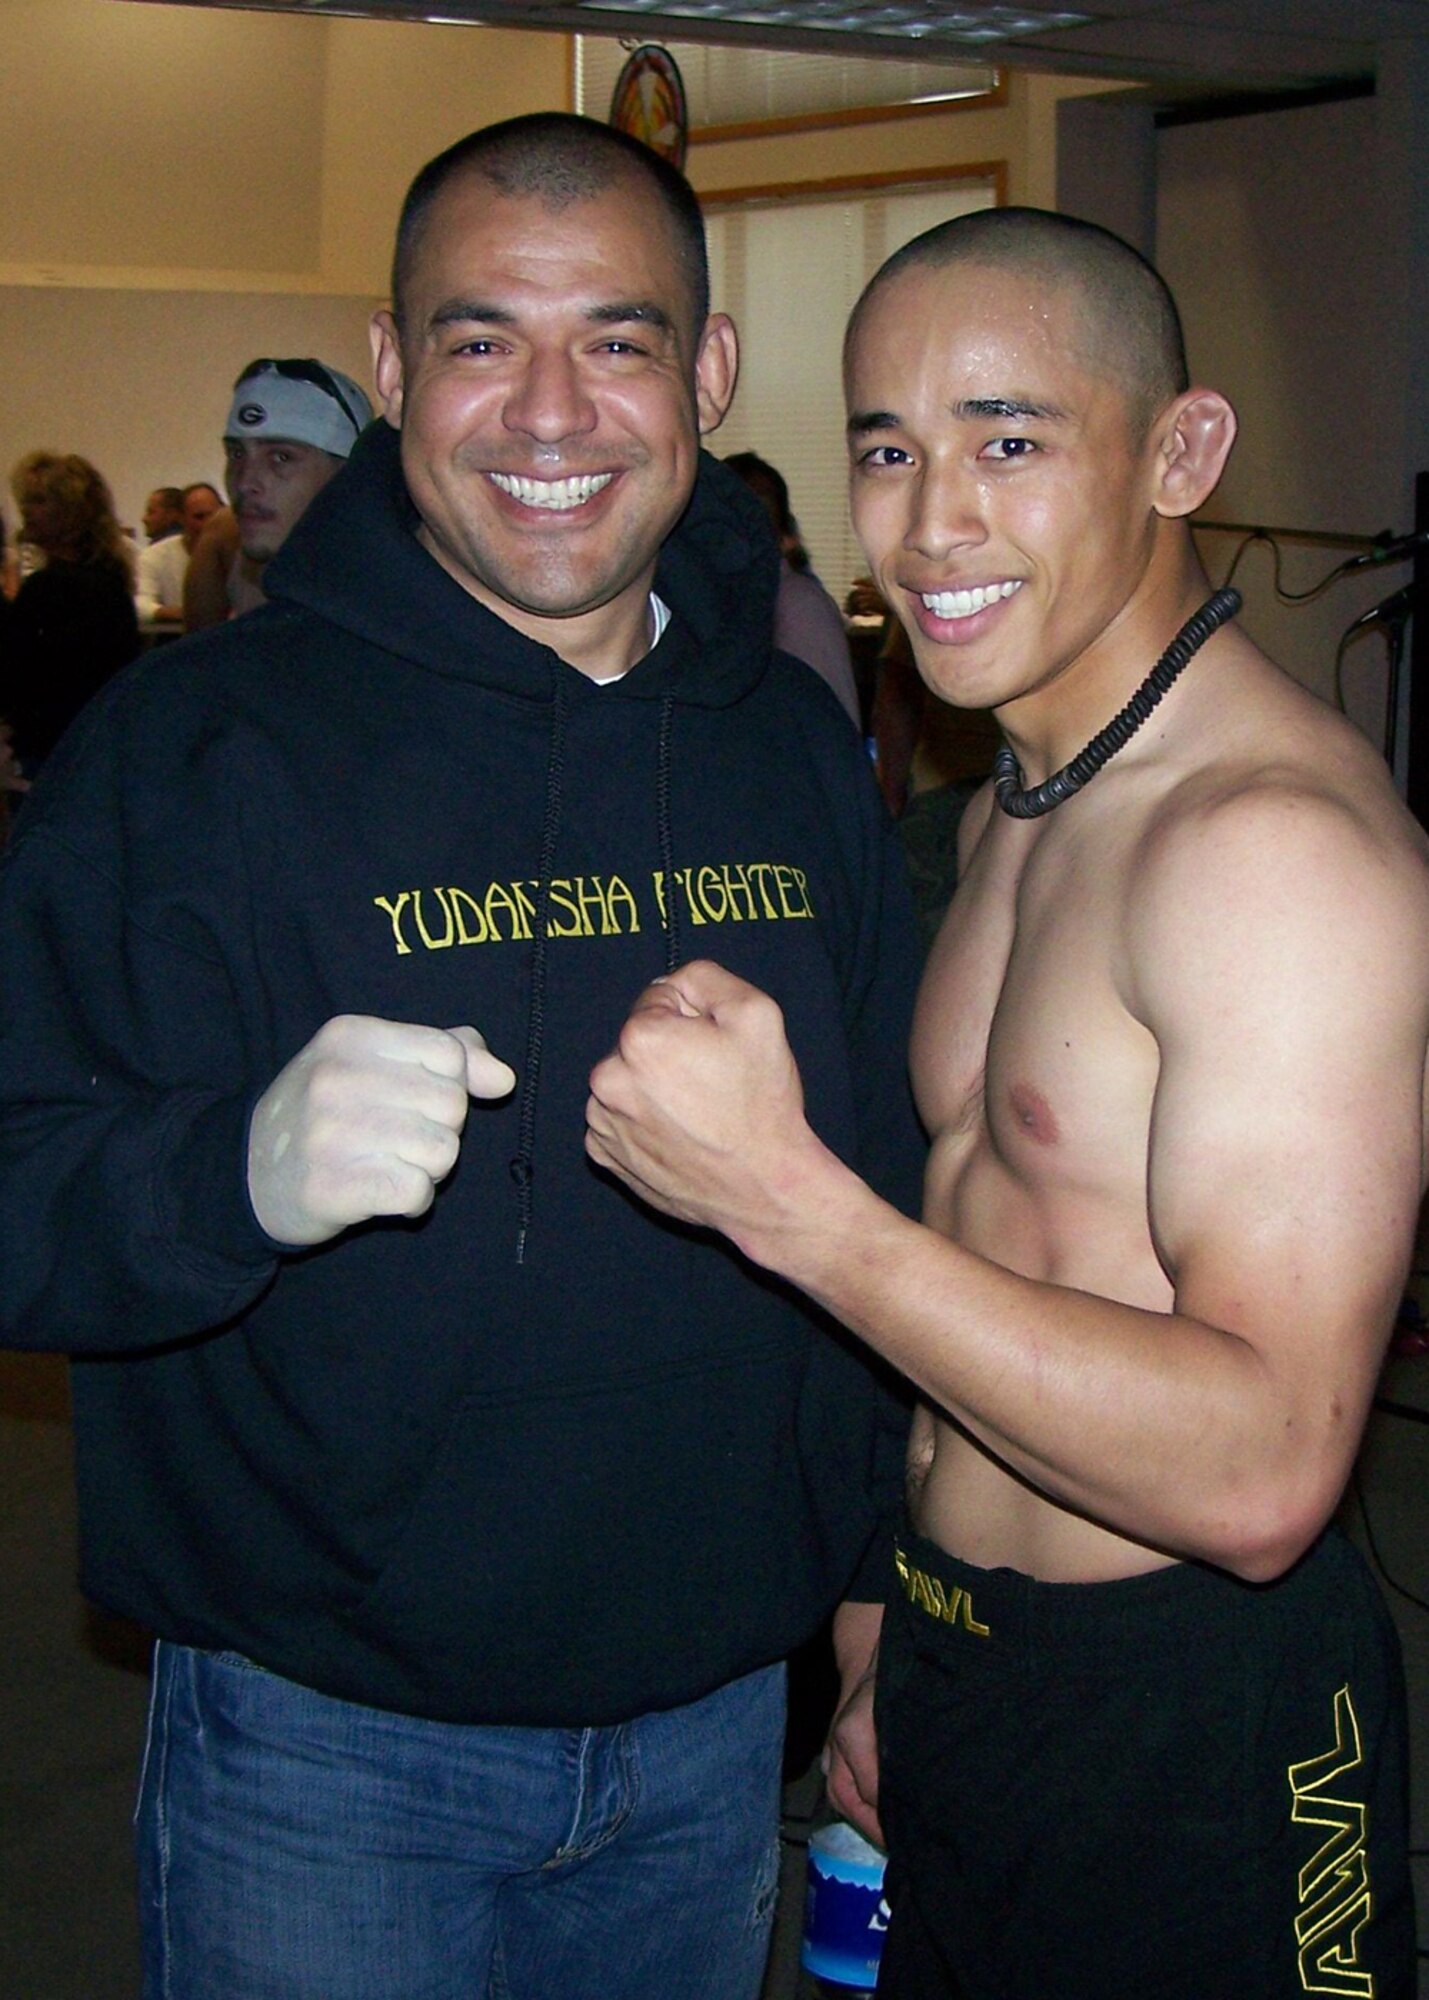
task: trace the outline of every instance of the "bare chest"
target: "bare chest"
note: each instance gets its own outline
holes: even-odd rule
[[[975,1162],[992,1166],[1028,1194],[1103,1197],[1132,1202],[1143,1215],[1148,1133],[1159,1062],[1153,1038],[1127,1009],[1124,952],[1125,848],[994,823],[977,851],[932,955],[920,996],[912,1046],[913,1074],[921,1111],[935,1140],[936,1172],[953,1182]]]

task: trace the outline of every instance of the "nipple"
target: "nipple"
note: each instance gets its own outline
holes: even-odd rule
[[[1049,1146],[1058,1143],[1060,1134],[1056,1119],[1048,1102],[1042,1094],[1026,1084],[1013,1085],[1009,1093],[1009,1102],[1017,1130],[1039,1145]]]

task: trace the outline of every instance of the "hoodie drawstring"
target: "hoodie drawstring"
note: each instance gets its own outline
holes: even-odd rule
[[[544,1035],[548,915],[555,850],[562,810],[567,701],[560,677],[555,684],[534,923],[527,1045],[519,1113],[518,1150],[508,1169],[518,1192],[519,1216],[517,1263],[522,1264],[533,1211],[534,1142],[536,1103]]]
[[[672,972],[682,960],[679,920],[674,869],[670,802],[671,790],[671,746],[674,706],[674,694],[668,688],[661,698],[657,758],[656,793],[657,831],[665,888],[666,940],[666,973]]]
[[[508,1167],[518,1194],[517,1264],[524,1264],[526,1241],[533,1220],[535,1115],[544,1036],[548,919],[552,873],[562,812],[565,744],[568,707],[563,685],[558,678],[554,695],[533,937],[527,1047],[519,1109],[518,1148]],[[671,973],[683,958],[675,879],[671,803],[671,778],[674,695],[668,688],[660,700],[655,791],[658,846],[664,876],[666,929],[665,970]]]

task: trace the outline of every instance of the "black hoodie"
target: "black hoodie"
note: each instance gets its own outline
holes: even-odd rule
[[[805,1302],[713,1237],[661,1221],[590,1166],[582,1149],[587,1078],[643,984],[678,958],[713,957],[780,1000],[820,1135],[903,1208],[915,1206],[921,1153],[904,1073],[914,954],[898,857],[854,732],[816,675],[768,649],[776,565],[753,497],[709,459],[656,577],[672,621],[656,648],[616,685],[600,687],[478,605],[416,543],[394,433],[375,425],[269,567],[270,606],[131,668],[81,717],[26,806],[0,876],[0,1322],[9,1343],[73,1352],[84,1589],[178,1642],[227,1649],[335,1695],[438,1719],[595,1725],[696,1697],[798,1644],[845,1589],[899,1488],[898,1418],[864,1355]],[[308,1253],[279,1252],[252,1217],[244,1181],[247,1123],[256,1097],[325,1020],[341,1012],[479,1030],[519,1074],[509,1101],[472,1104],[457,1166],[420,1222],[376,1221]]]

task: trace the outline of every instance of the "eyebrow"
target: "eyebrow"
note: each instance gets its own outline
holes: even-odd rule
[[[428,323],[432,328],[469,323],[499,325],[514,324],[516,315],[509,310],[478,299],[457,298],[446,301],[431,313]]]
[[[949,413],[956,420],[1004,419],[1011,420],[1039,420],[1057,423],[1068,421],[1068,412],[1058,406],[1019,397],[959,399],[949,406]],[[894,412],[882,410],[852,413],[847,424],[848,435],[853,439],[870,433],[903,428],[903,420]]]
[[[674,332],[675,325],[672,315],[662,306],[650,299],[614,303],[589,309],[586,318],[594,323],[613,325],[634,322],[647,324],[662,332]]]
[[[960,400],[951,405],[951,414],[958,419],[1002,418],[1011,419],[1032,419],[1056,422],[1066,422],[1068,414],[1062,407],[1018,397],[1006,398],[994,398]]]
[[[592,325],[613,326],[636,323],[648,325],[663,333],[674,333],[674,319],[667,309],[654,300],[630,300],[592,306],[586,310],[584,317]],[[445,302],[431,314],[428,324],[431,329],[464,324],[511,326],[518,324],[519,315],[509,308],[476,298],[455,298]]]
[[[888,411],[851,412],[846,427],[848,437],[853,438],[874,432],[901,428],[902,424],[898,414]]]

